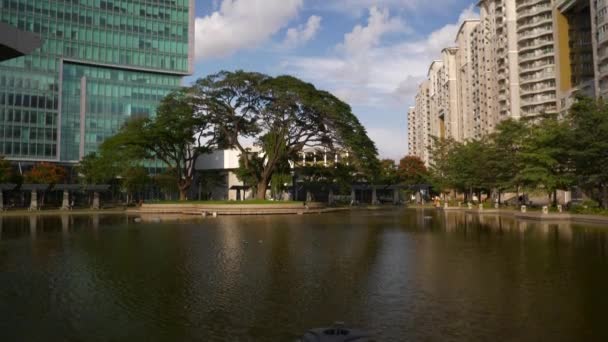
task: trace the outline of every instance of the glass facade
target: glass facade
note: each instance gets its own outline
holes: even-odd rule
[[[0,21],[40,35],[44,40],[42,48],[29,55],[0,63],[0,153],[11,159],[77,161],[85,154],[94,151],[105,138],[115,133],[125,120],[132,116],[153,115],[157,104],[163,96],[180,84],[182,77],[192,72],[191,57],[193,0],[0,0]]]

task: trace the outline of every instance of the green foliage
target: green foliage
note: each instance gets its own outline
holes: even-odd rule
[[[591,200],[586,200],[578,205],[572,206],[569,211],[576,214],[595,215],[608,215],[608,210],[602,208],[598,202]]]
[[[586,190],[588,194],[600,202],[604,208],[608,210],[608,104],[603,100],[596,100],[580,97],[571,108],[569,117],[570,129],[570,153],[576,172],[578,184]]]
[[[103,184],[107,183],[119,175],[120,169],[120,160],[116,159],[114,154],[105,153],[99,154],[94,152],[87,155],[81,160],[77,166],[77,171],[81,177],[81,181],[85,184]],[[124,158],[121,162],[125,162]]]
[[[520,184],[517,184],[516,177],[518,173],[523,167],[523,163],[520,152],[526,140],[530,135],[529,130],[529,126],[526,122],[509,119],[498,124],[494,133],[488,136],[493,146],[492,152],[493,156],[492,161],[492,168],[494,172],[496,187],[501,190],[517,188]]]
[[[286,173],[274,173],[271,179],[271,192],[273,198],[278,199],[282,193],[287,189],[286,184],[290,183],[292,179],[290,174]]]
[[[568,189],[575,184],[586,190],[587,194],[602,203],[603,207],[608,208],[608,140],[608,105],[602,100],[594,100],[582,97],[577,100],[564,120],[553,116],[543,116],[525,121],[506,120],[497,125],[495,132],[483,139],[458,143],[448,139],[435,139],[431,151],[433,158],[431,165],[431,180],[435,188],[442,191],[453,189],[463,192],[484,190],[501,192],[507,190],[518,191],[523,188],[529,191],[543,191],[555,200],[555,192],[559,189]]]
[[[126,169],[122,174],[122,184],[127,193],[130,195],[144,190],[146,185],[150,183],[151,179],[149,176],[148,172],[144,167],[140,166],[134,166]]]
[[[3,183],[10,183],[13,178],[13,170],[10,162],[3,157],[5,156],[0,156],[0,184]]]
[[[570,156],[568,152],[570,148],[569,139],[568,135],[570,134],[568,126],[566,122],[560,121],[554,117],[544,118],[537,122],[530,124],[527,130],[527,134],[522,145],[518,155],[521,167],[516,174],[513,180],[515,184],[520,184],[526,187],[534,189],[541,187],[550,195],[554,193],[557,189],[568,189],[573,183],[573,168],[570,162]]]
[[[398,183],[400,181],[398,172],[397,171],[397,166],[394,160],[390,159],[384,159],[380,161],[380,171],[375,180],[376,183],[390,185]]]
[[[201,154],[209,152],[214,142],[213,133],[209,131],[209,124],[207,116],[198,112],[198,99],[192,94],[191,89],[180,89],[166,96],[160,104],[154,118],[136,118],[128,121],[116,135],[106,140],[101,147],[102,152],[107,151],[112,154],[121,155],[124,160],[130,160],[155,159],[164,162],[168,170],[172,171],[182,200],[186,199],[186,193],[192,184],[193,178],[195,161]]]
[[[239,158],[239,168],[235,170],[235,173],[239,179],[246,185],[252,188],[254,192],[258,184],[258,180],[262,178],[262,174],[264,167],[264,158],[260,157],[259,153],[254,153],[247,151],[247,153],[241,154]]]
[[[173,193],[177,193],[179,190],[177,186],[177,181],[175,178],[175,172],[171,169],[166,169],[163,173],[155,175],[150,178],[151,183],[155,184],[165,195],[167,199],[169,195]]]
[[[456,171],[456,165],[454,165],[454,161],[451,157],[457,147],[462,146],[452,139],[440,139],[436,137],[432,137],[432,144],[430,148],[430,153],[433,157],[429,167],[430,171],[430,176],[428,179],[434,189],[439,192],[445,192],[452,188],[456,187],[457,185],[454,179],[454,175]]]

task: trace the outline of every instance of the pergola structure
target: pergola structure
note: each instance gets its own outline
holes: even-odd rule
[[[5,184],[0,184],[0,211],[3,211],[4,209],[4,205],[3,192],[6,191],[10,191],[16,188],[17,185],[16,184],[8,183],[3,183]]]
[[[397,205],[400,201],[399,191],[404,189],[408,189],[408,186],[396,184],[380,184],[362,183],[357,184],[353,184],[351,187],[351,203],[357,203],[357,191],[361,192],[359,198],[364,199],[362,193],[371,191],[371,204],[379,204],[378,195],[377,196],[378,191],[387,191],[387,190],[392,192],[392,203]]]

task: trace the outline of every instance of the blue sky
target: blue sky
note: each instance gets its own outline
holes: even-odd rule
[[[194,74],[187,82],[223,70],[242,70],[263,72],[270,75],[291,74],[331,92],[351,105],[355,114],[359,117],[378,146],[381,156],[398,159],[407,154],[407,109],[412,104],[418,83],[425,77],[430,62],[438,57],[442,48],[454,45],[455,34],[462,20],[477,16],[477,10],[471,0],[196,0],[196,61]]]

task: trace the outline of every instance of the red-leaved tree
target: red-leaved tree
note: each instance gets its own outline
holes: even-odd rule
[[[37,164],[29,171],[24,174],[25,183],[36,184],[45,184],[49,186],[43,192],[41,200],[41,205],[45,204],[44,203],[44,199],[46,191],[52,189],[54,185],[64,180],[67,174],[64,168],[58,165],[46,162],[42,162]]]
[[[397,168],[397,172],[399,176],[403,183],[410,185],[425,183],[428,175],[427,169],[423,161],[419,157],[410,155],[405,157],[401,159]]]

